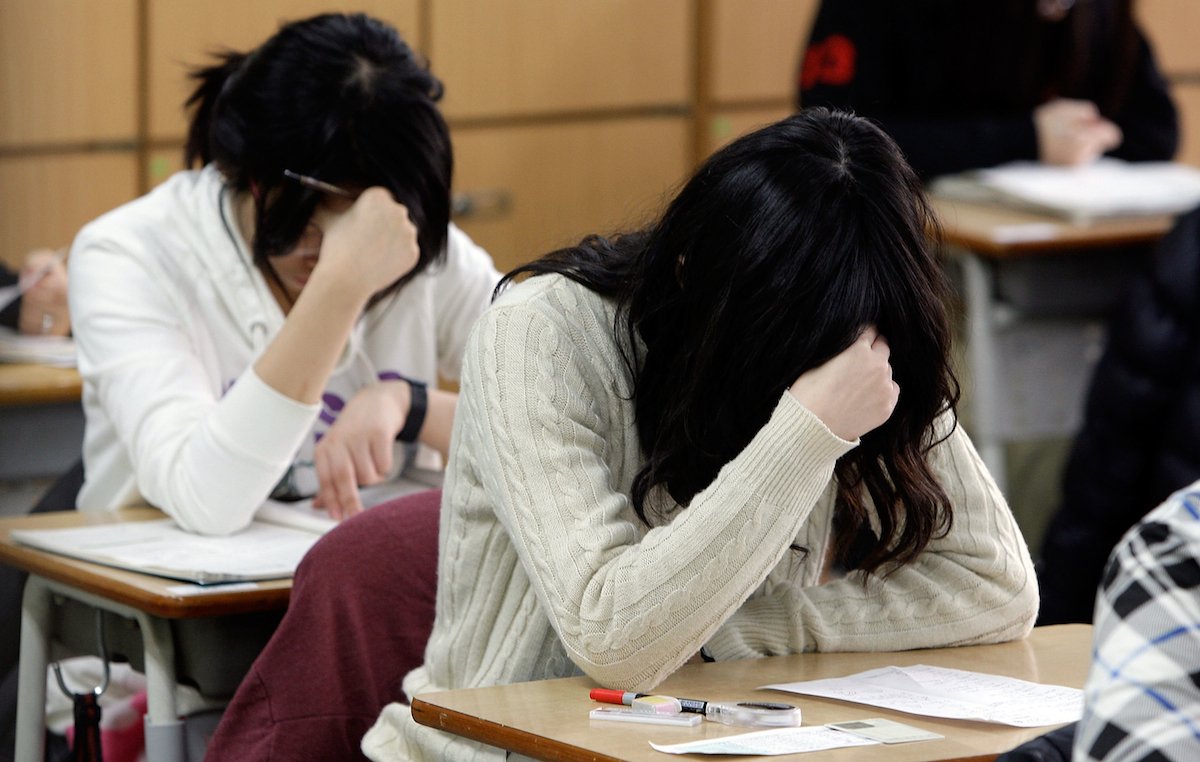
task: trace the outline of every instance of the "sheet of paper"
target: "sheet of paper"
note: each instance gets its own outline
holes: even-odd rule
[[[329,515],[327,511],[313,507],[313,502],[311,498],[295,501],[266,500],[254,515],[257,521],[291,527],[324,534],[339,523]],[[403,477],[384,483],[360,488],[360,500],[366,509],[400,496],[441,486],[442,473],[420,469],[409,469]]]
[[[1063,216],[1082,224],[1098,218],[1139,216],[1180,213],[1200,204],[1200,169],[1174,162],[1127,162],[1110,158],[1103,158],[1085,165],[1068,167],[1046,165],[1035,162],[1015,162],[992,168],[938,178],[931,184],[931,191],[937,196],[966,201],[992,200]]]
[[[839,678],[762,686],[764,688],[849,701],[920,715],[991,722],[1021,727],[1034,727],[1078,721],[1082,713],[1083,695],[1081,690],[1063,686],[1040,684],[1003,676],[923,665],[909,667],[886,667]]]
[[[201,536],[184,531],[168,519],[96,525],[77,528],[12,531],[11,536],[16,541],[46,550],[106,565],[204,584],[290,577],[303,556],[319,538],[317,534],[297,529],[255,522],[238,534],[221,537]]]
[[[0,362],[23,363],[36,363],[61,367],[76,367],[76,350],[72,338],[56,336],[43,336],[22,334],[5,326],[0,326]]]
[[[875,745],[879,742],[820,726],[781,728],[710,739],[667,745],[650,742],[651,746],[658,751],[673,754],[766,755],[782,755],[836,748],[871,745]]]
[[[942,735],[883,718],[871,718],[867,719],[835,723],[828,723],[826,727],[884,743],[889,744],[942,739]]]

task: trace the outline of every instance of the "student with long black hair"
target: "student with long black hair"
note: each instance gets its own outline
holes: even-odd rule
[[[585,674],[603,686],[648,691],[698,653],[719,660],[816,650],[890,650],[1002,641],[1026,635],[1037,612],[1037,589],[1027,548],[1004,500],[953,415],[958,391],[950,367],[943,277],[926,238],[930,217],[917,180],[890,139],[865,120],[814,108],[739,139],[708,159],[648,230],[614,238],[592,238],[517,270],[469,338],[441,510],[436,616],[422,665],[403,679],[404,694]],[[326,594],[298,595],[217,733],[222,750],[235,749],[238,729],[264,749],[285,748],[315,728],[355,714],[341,687],[406,657],[389,635],[411,612],[395,602],[408,580],[376,581],[412,548],[400,537],[376,562],[362,556],[360,538],[387,533],[388,514],[371,511],[327,534],[301,569],[296,583]],[[362,740],[365,754],[378,760],[491,758],[495,752],[414,722],[406,704],[392,703]],[[326,665],[325,717],[288,712],[288,701],[307,689],[291,675],[297,662]]]
[[[193,169],[176,174],[149,194],[88,224],[73,243],[71,297],[84,388],[86,478],[77,502],[81,510],[111,509],[145,501],[161,508],[190,530],[220,534],[243,528],[266,497],[311,497],[339,518],[361,510],[356,487],[386,479],[414,448],[394,453],[395,440],[445,452],[457,396],[435,388],[439,376],[456,379],[468,328],[486,306],[498,276],[488,255],[449,222],[452,152],[446,124],[437,107],[443,86],[391,26],[366,16],[330,14],[290,23],[252,52],[223,54],[215,65],[197,71],[186,157]]]

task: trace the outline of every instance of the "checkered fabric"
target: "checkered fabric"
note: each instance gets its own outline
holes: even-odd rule
[[[1085,689],[1085,712],[1079,724],[1074,747],[1074,760],[1200,760],[1200,481],[1176,493],[1128,532],[1109,560],[1096,603],[1093,663]]]

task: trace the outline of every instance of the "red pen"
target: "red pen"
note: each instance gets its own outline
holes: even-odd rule
[[[631,705],[634,699],[651,695],[644,693],[639,693],[610,689],[597,688],[591,690],[589,695],[591,699],[605,703]],[[677,698],[684,712],[689,712],[701,714],[705,714],[708,702],[704,700]]]

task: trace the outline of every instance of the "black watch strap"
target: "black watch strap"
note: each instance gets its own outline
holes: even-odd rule
[[[416,442],[423,426],[428,408],[428,393],[426,384],[412,379],[404,378],[410,388],[410,407],[403,427],[396,436],[397,441],[408,443]]]

